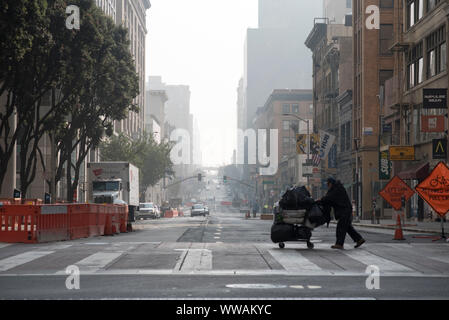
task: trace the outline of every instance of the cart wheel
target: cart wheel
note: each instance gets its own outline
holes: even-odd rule
[[[284,249],[285,247],[285,243],[279,243],[279,248]]]
[[[314,244],[312,242],[308,241],[307,244],[308,249],[313,249],[314,248]]]

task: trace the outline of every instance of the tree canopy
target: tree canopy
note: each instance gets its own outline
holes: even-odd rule
[[[132,163],[140,169],[140,188],[143,194],[147,188],[155,185],[165,176],[169,177],[173,176],[173,164],[170,158],[170,152],[173,144],[165,142],[157,143],[152,135],[145,133],[138,139],[132,140],[122,134],[112,136],[109,140],[102,143],[100,147],[101,156],[103,161],[124,161]]]

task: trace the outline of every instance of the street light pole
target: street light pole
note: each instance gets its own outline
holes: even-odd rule
[[[310,138],[310,119],[308,119],[306,120],[294,114],[288,113],[284,113],[283,116],[292,116],[296,118],[301,121],[305,122],[307,125],[307,138],[308,142],[307,155],[307,164],[311,163],[310,162],[310,150],[311,152],[310,143],[311,139]],[[310,189],[310,177],[311,176],[307,175],[307,189],[311,190]],[[298,134],[300,133],[299,126],[298,127]],[[299,160],[298,162],[298,173],[299,171]],[[299,173],[298,175],[298,182],[299,180]]]

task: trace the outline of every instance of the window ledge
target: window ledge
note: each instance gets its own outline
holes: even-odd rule
[[[448,76],[447,70],[446,70],[432,77],[413,87],[404,92],[405,97],[406,96],[415,92],[416,91],[421,89],[425,87],[431,83],[440,79]]]

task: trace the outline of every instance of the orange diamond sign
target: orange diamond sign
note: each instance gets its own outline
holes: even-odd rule
[[[396,176],[395,176],[379,194],[396,210],[401,210],[402,204],[402,197],[404,197],[407,202],[416,192],[408,186],[403,180]]]
[[[443,217],[449,212],[449,168],[444,162],[440,162],[435,168],[431,174],[421,183],[416,187],[416,190],[423,200],[425,200],[433,209],[436,212]]]

